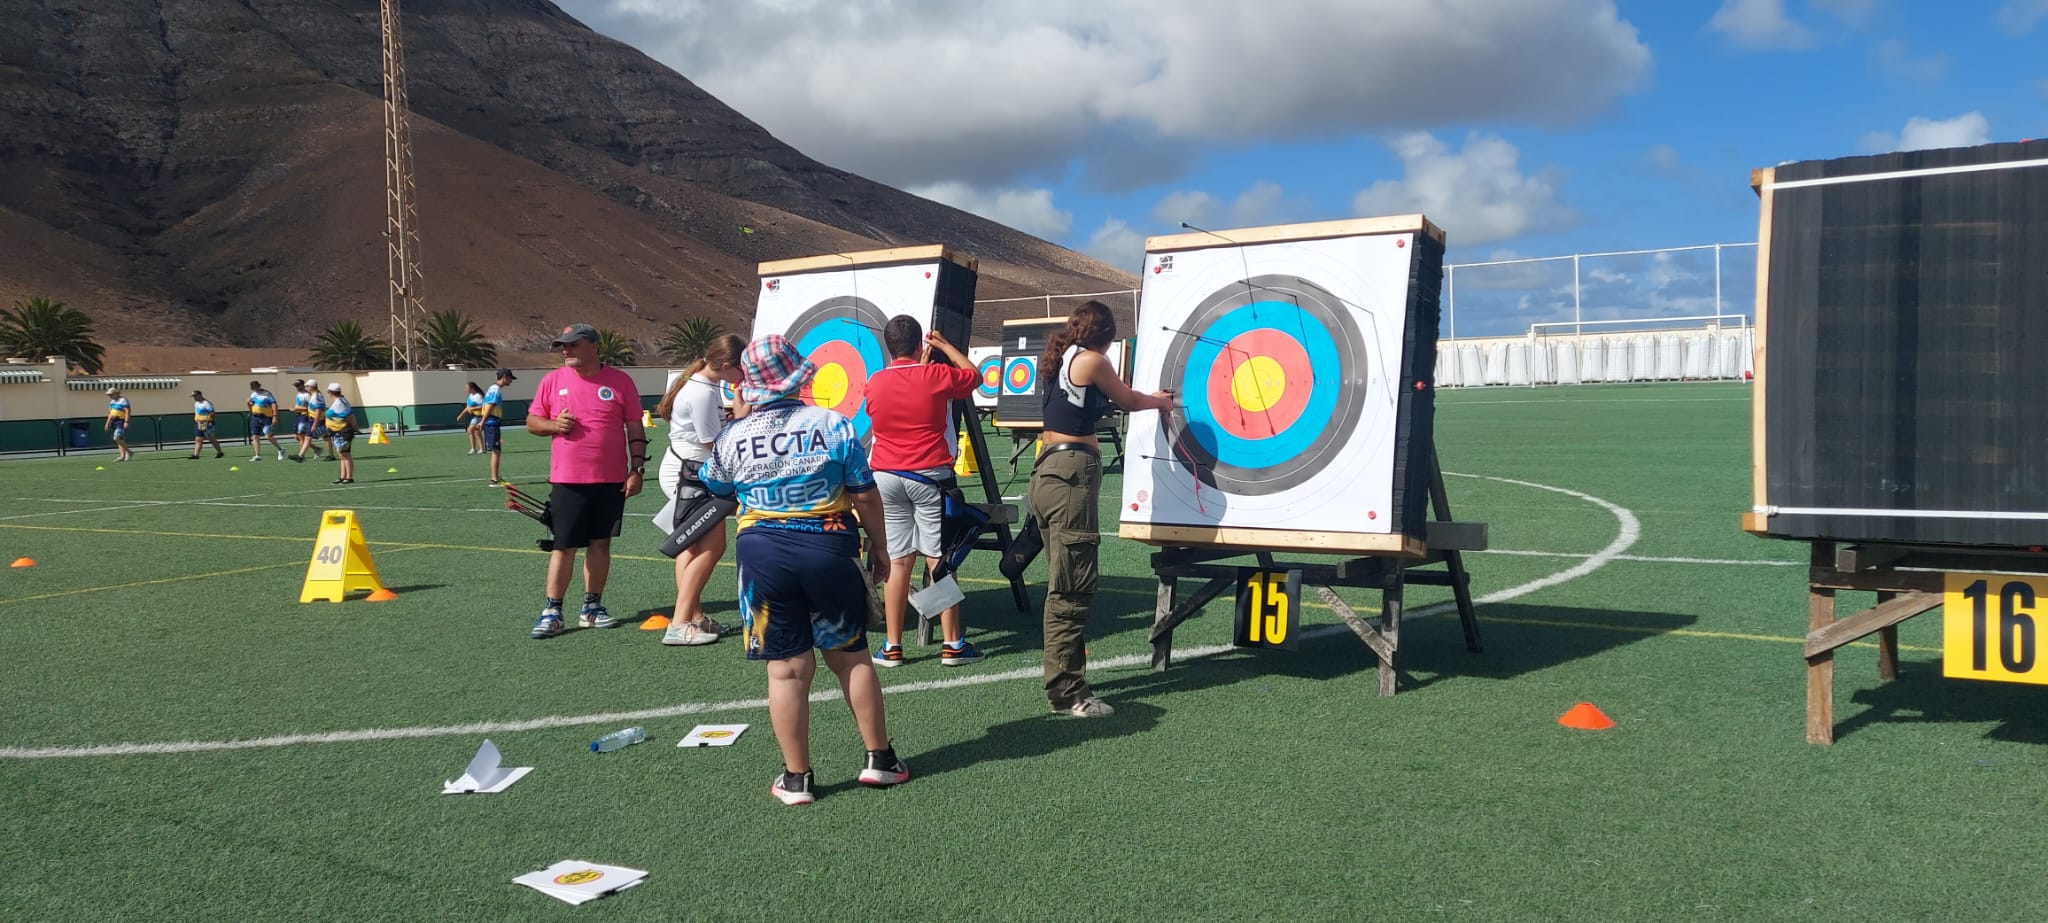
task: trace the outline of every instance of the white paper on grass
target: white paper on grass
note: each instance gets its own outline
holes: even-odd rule
[[[444,782],[444,794],[479,793],[500,793],[531,771],[533,767],[506,768],[501,765],[502,760],[500,752],[493,742],[486,738],[459,780]]]
[[[964,601],[964,594],[951,574],[913,594],[908,598],[911,604],[922,617],[934,617],[945,610]]]
[[[696,726],[678,742],[677,747],[681,748],[694,747],[720,747],[732,745],[749,726],[748,724],[705,724]]]
[[[513,881],[574,905],[636,886],[644,882],[649,872],[573,859],[560,861],[544,869],[516,877]]]

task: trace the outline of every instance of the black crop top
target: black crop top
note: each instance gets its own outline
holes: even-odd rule
[[[1057,380],[1046,388],[1043,407],[1044,430],[1072,436],[1093,436],[1097,431],[1099,422],[1110,407],[1110,402],[1100,388],[1092,384],[1080,389],[1069,382],[1075,359],[1083,347],[1069,346],[1063,357]]]

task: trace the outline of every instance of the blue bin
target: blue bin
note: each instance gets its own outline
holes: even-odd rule
[[[87,421],[68,421],[68,444],[70,448],[80,449],[89,447],[91,439],[91,424]]]

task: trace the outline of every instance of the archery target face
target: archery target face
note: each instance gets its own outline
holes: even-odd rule
[[[1130,417],[1130,456],[1121,511],[1125,521],[1162,525],[1385,534],[1398,519],[1391,507],[1397,373],[1407,310],[1412,234],[1385,234],[1148,254],[1142,301],[1146,309],[1137,338],[1133,384],[1138,391],[1173,390],[1183,409],[1171,415],[1147,412]]]
[[[908,314],[930,331],[937,284],[937,263],[827,270],[763,278],[753,337],[780,332],[818,369],[798,397],[806,403],[836,411],[851,420],[861,439],[868,440],[871,426],[864,406],[868,377],[888,364],[881,331],[890,318]]]
[[[994,407],[1002,391],[1003,381],[1003,362],[1000,347],[974,347],[966,351],[981,379],[972,397],[975,407]]]

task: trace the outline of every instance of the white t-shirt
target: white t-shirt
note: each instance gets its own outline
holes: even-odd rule
[[[724,424],[722,403],[718,383],[700,373],[691,376],[677,394],[668,420],[670,451],[664,452],[659,472],[659,479],[664,492],[671,495],[683,460],[702,462],[711,458],[706,444],[715,441]]]

